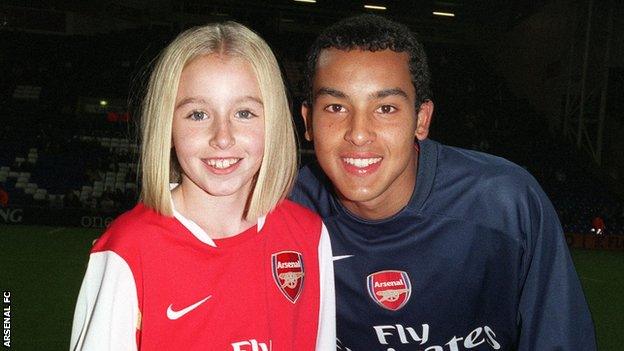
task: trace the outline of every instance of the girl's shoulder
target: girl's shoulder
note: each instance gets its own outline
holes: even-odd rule
[[[323,223],[319,215],[307,208],[292,201],[285,199],[278,203],[276,207],[267,217],[267,222],[271,223],[271,227],[281,227],[282,229],[286,229],[294,235],[305,237],[309,240],[315,238],[318,240],[322,231]]]
[[[92,252],[109,250],[114,251],[120,251],[135,250],[146,243],[151,237],[163,230],[167,230],[172,226],[173,218],[165,216],[140,203],[132,209],[122,214],[114,220],[102,235],[93,245]]]
[[[321,223],[321,217],[315,212],[295,202],[288,199],[285,199],[278,203],[278,204],[272,213],[276,213],[280,215],[291,216],[295,216],[298,221],[308,224]]]

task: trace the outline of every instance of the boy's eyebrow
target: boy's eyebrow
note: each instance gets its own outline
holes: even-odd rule
[[[369,99],[381,99],[390,96],[399,96],[405,99],[409,99],[407,93],[403,89],[396,87],[398,88],[389,88],[380,90],[369,94]],[[315,96],[324,95],[328,95],[337,98],[347,98],[347,95],[343,92],[339,90],[331,88],[325,87],[320,87],[316,92]]]
[[[328,95],[337,98],[345,98],[347,97],[345,93],[340,91],[339,90],[327,87],[321,87],[315,92],[315,96],[324,95]]]
[[[375,99],[379,99],[384,98],[390,96],[399,96],[405,98],[403,99],[408,99],[408,96],[406,92],[402,89],[397,87],[398,88],[390,88],[381,90],[370,94],[370,98]]]

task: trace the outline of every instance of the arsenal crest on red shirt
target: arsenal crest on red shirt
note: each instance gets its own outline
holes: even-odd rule
[[[299,297],[303,289],[304,277],[305,274],[302,255],[298,252],[292,251],[283,251],[272,254],[272,271],[274,279],[279,289],[290,302],[295,303]]]
[[[385,270],[370,274],[367,278],[367,284],[369,296],[379,305],[386,309],[394,311],[401,309],[408,301],[411,295],[411,283],[408,275],[405,271],[391,270]]]

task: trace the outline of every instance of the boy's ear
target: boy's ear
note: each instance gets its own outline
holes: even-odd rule
[[[301,109],[301,114],[303,118],[305,126],[305,132],[304,136],[307,141],[312,141],[313,139],[312,120],[312,108],[308,102],[304,101],[302,104]]]
[[[427,100],[420,105],[420,108],[417,114],[417,124],[415,133],[415,137],[419,140],[423,140],[427,138],[434,108],[433,101]]]

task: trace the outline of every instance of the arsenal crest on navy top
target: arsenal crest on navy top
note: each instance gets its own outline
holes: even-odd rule
[[[411,283],[408,275],[405,271],[391,270],[385,270],[370,274],[367,278],[367,284],[369,295],[377,304],[386,309],[394,311],[401,309],[409,300],[411,293]]]
[[[299,297],[303,289],[304,275],[305,275],[302,255],[298,252],[292,251],[283,251],[272,254],[272,273],[277,286],[287,299],[293,303],[295,303]]]

